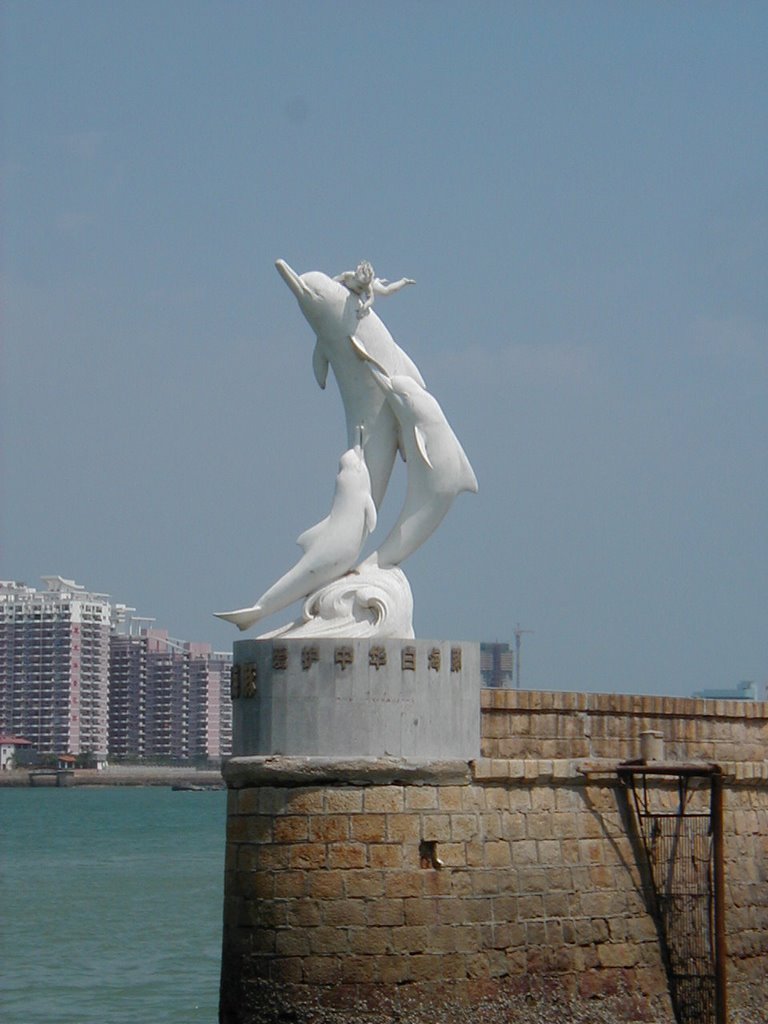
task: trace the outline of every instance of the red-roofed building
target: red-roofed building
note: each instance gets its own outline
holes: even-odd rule
[[[17,751],[28,749],[32,747],[31,741],[21,737],[10,735],[0,735],[0,770],[9,770],[16,767],[16,761]]]

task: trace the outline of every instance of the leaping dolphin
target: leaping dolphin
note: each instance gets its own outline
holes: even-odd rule
[[[252,607],[224,613],[215,613],[218,617],[234,623],[241,630],[246,630],[261,619],[282,609],[344,575],[353,567],[368,535],[375,529],[377,514],[371,495],[371,482],[361,445],[357,444],[341,456],[331,511],[327,517],[300,535],[297,542],[305,552],[296,565],[267,590]]]
[[[354,446],[359,425],[364,429],[364,453],[370,476],[373,501],[379,509],[388,483],[399,442],[397,421],[383,391],[359,359],[349,341],[353,337],[388,375],[407,377],[423,387],[424,381],[415,364],[397,344],[373,309],[363,319],[357,319],[358,297],[338,282],[321,272],[314,271],[299,275],[282,259],[277,259],[276,267],[296,298],[305,317],[315,332],[317,340],[313,355],[314,374],[321,388],[325,388],[329,364],[333,368],[344,406],[350,447]]]
[[[478,492],[478,483],[470,462],[437,401],[425,388],[411,377],[400,375],[390,376],[360,345],[353,344],[360,358],[368,362],[371,375],[384,395],[389,406],[399,423],[401,440],[408,469],[408,479],[405,503],[393,528],[374,554],[367,561],[375,561],[382,568],[398,565],[431,535],[445,516],[456,496],[463,491]]]

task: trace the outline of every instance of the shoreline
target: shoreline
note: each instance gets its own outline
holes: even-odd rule
[[[226,789],[220,769],[200,769],[180,767],[150,766],[116,766],[103,769],[74,769],[64,788],[75,786],[160,786],[209,789]],[[0,788],[57,788],[55,775],[50,775],[50,781],[31,783],[29,773],[38,770],[33,768],[0,771]]]

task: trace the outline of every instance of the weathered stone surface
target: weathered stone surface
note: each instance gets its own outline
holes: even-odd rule
[[[469,781],[471,770],[469,762],[457,760],[443,761],[423,761],[397,758],[359,757],[353,758],[255,756],[230,758],[222,770],[227,785],[235,789],[253,787],[299,785],[339,785],[376,786],[407,782],[411,785],[442,784],[459,785]],[[338,794],[341,803],[362,803],[363,794]],[[369,810],[389,809],[375,806],[375,794],[366,792]],[[319,793],[317,811],[323,811],[323,794]],[[400,810],[402,806],[402,793],[399,806],[393,806],[392,810]]]

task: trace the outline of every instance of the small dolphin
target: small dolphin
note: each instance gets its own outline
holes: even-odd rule
[[[400,434],[408,471],[406,499],[398,519],[385,540],[369,560],[374,561],[382,568],[397,565],[426,541],[443,519],[456,496],[463,491],[478,492],[478,483],[470,462],[437,401],[426,389],[411,377],[398,375],[390,376],[360,346],[355,346],[360,357],[368,362],[371,375],[381,389],[400,426]]]
[[[349,446],[354,445],[358,426],[364,427],[364,452],[371,480],[371,491],[374,503],[379,508],[387,486],[399,443],[397,422],[383,392],[356,354],[349,340],[353,337],[388,375],[406,376],[424,386],[424,381],[415,364],[396,343],[373,309],[361,320],[357,315],[360,298],[342,284],[323,273],[312,271],[299,276],[283,259],[277,259],[276,267],[296,298],[305,317],[315,332],[317,340],[313,355],[313,369],[320,388],[325,388],[329,364],[333,369],[345,409]]]
[[[352,568],[368,535],[375,529],[377,518],[376,508],[371,496],[371,483],[361,443],[341,455],[331,511],[327,517],[300,535],[296,541],[305,552],[296,565],[267,590],[254,606],[226,613],[215,613],[218,617],[234,623],[241,630],[246,630],[262,618],[280,610],[342,576]]]

